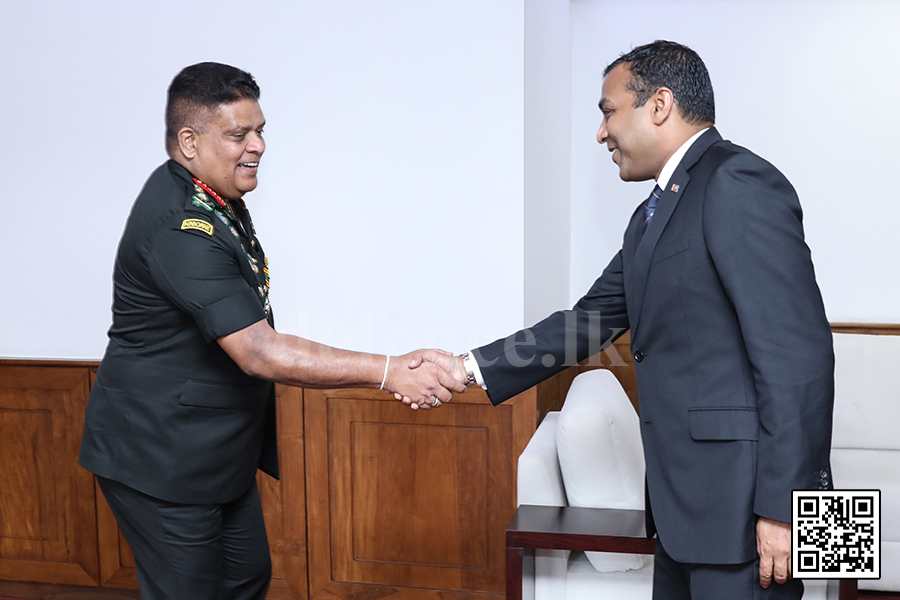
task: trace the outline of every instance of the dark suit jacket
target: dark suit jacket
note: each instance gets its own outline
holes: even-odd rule
[[[211,198],[195,188],[189,172],[173,160],[155,170],[133,206],[117,253],[114,276],[113,324],[109,332],[109,343],[88,400],[79,464],[93,472],[165,501],[190,504],[216,504],[231,501],[250,489],[258,467],[277,477],[277,458],[275,434],[274,384],[245,375],[215,340],[268,317],[264,275],[265,255],[248,222],[243,228],[216,211]],[[237,206],[238,218],[247,221],[241,207]]]
[[[498,404],[595,351],[630,328],[637,380],[649,502],[648,533],[656,531],[667,552],[678,561],[713,564],[738,563],[756,559],[755,515],[790,523],[792,489],[831,488],[830,454],[833,396],[832,338],[803,232],[801,208],[792,186],[775,167],[745,149],[723,140],[713,128],[696,140],[677,167],[642,238],[643,207],[636,210],[625,233],[623,247],[573,310],[557,312],[526,331],[494,342],[475,351],[491,400]]]

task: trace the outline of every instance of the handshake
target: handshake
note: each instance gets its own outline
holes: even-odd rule
[[[465,392],[467,376],[462,357],[442,350],[418,350],[399,357],[393,357],[387,361],[382,389],[390,393],[414,410],[436,408],[450,401],[454,392],[459,393]]]

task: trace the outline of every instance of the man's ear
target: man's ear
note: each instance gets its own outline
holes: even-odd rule
[[[190,160],[196,157],[197,153],[198,133],[193,129],[189,127],[182,127],[177,134],[177,144],[178,150],[186,159]]]
[[[651,116],[655,125],[661,125],[672,115],[675,108],[674,95],[670,89],[666,87],[660,87],[649,99],[652,105]]]

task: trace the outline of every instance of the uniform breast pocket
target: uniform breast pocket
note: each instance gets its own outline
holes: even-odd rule
[[[759,421],[758,412],[755,408],[745,407],[712,407],[688,409],[688,417],[691,439],[698,441],[733,441],[737,440],[758,441],[759,435]]]
[[[681,237],[658,245],[654,251],[651,263],[652,265],[671,258],[689,249],[690,245],[688,237]]]
[[[178,404],[185,406],[208,408],[240,410],[252,410],[259,407],[261,402],[265,400],[259,386],[239,386],[207,382],[188,380],[184,385]]]

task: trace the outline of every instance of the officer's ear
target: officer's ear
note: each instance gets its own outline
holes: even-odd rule
[[[199,135],[197,131],[190,127],[181,127],[177,134],[177,146],[178,150],[186,159],[190,160],[196,157],[197,153],[197,148],[199,140]]]

